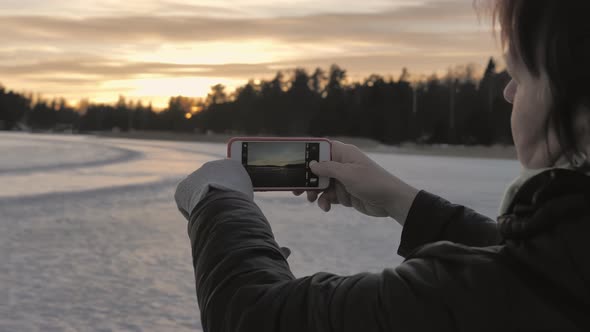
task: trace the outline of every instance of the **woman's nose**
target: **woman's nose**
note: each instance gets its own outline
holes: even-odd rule
[[[511,80],[508,84],[504,90],[504,96],[505,100],[511,104],[513,104],[517,86],[516,82],[513,80]]]

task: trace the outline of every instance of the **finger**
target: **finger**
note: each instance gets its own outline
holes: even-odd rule
[[[325,192],[319,197],[318,202],[318,206],[323,210],[326,212],[330,211],[332,203],[333,204],[338,204],[338,199],[337,201],[336,193],[332,190],[330,190]]]
[[[330,160],[338,162],[344,162],[344,158],[345,152],[344,153],[345,148],[345,144],[339,141],[333,140],[332,139],[330,147],[331,151],[330,156],[331,154]]]
[[[292,192],[295,196],[299,196],[303,194],[305,192],[302,190],[296,190]]]
[[[355,197],[351,197],[351,202],[353,207],[357,210],[361,212],[366,214],[367,212],[364,202],[359,199]]]
[[[335,181],[334,188],[334,189],[338,202],[344,206],[348,207],[352,207],[351,196],[347,191],[343,184],[338,181]]]
[[[307,191],[307,198],[309,202],[315,202],[318,196],[318,193],[314,191]]]
[[[331,161],[320,162],[310,163],[310,167],[312,172],[316,175],[322,177],[327,177],[334,178],[342,182],[346,182],[347,177],[348,173],[348,169],[347,165],[339,162]]]
[[[291,252],[291,250],[287,247],[281,247],[280,249],[283,254],[284,258],[286,259],[290,256]]]
[[[325,212],[329,212],[331,208],[331,204],[326,200],[325,199],[321,199],[321,196],[319,200],[318,198],[318,206]]]

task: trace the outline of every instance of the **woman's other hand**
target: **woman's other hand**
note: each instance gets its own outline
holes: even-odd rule
[[[380,166],[355,146],[332,140],[332,161],[312,163],[310,167],[313,173],[319,176],[334,178],[331,186],[323,192],[307,191],[307,197],[310,202],[318,201],[319,207],[326,212],[330,210],[332,204],[340,204],[348,207],[352,207],[364,214],[376,217],[392,217],[403,225],[413,201],[419,190],[405,183]],[[297,191],[294,195],[301,195],[303,191]]]
[[[234,160],[226,159],[208,162],[191,174],[178,184],[175,194],[175,200],[180,212],[189,220],[190,214],[200,201],[212,187],[221,190],[241,192],[249,199],[253,199],[253,189],[251,179],[241,163]]]

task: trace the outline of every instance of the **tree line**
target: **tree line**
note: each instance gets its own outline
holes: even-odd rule
[[[284,72],[279,70],[272,80],[252,80],[229,94],[223,85],[214,85],[206,98],[192,98],[180,96],[170,98],[167,108],[156,112],[151,105],[128,101],[122,96],[115,105],[82,102],[75,108],[68,105],[63,99],[48,100],[8,91],[0,85],[0,129],[10,130],[20,127],[35,130],[60,130],[66,128],[75,132],[101,131],[156,130],[205,133],[209,132],[242,135],[296,136],[352,136],[372,138],[388,144],[407,142],[465,144],[512,144],[510,125],[511,106],[504,101],[502,91],[510,78],[506,71],[497,72],[495,61],[491,58],[482,77],[477,79],[471,66],[451,70],[442,78],[435,75],[414,81],[405,68],[398,79],[372,75],[360,82],[349,83],[346,71],[334,64],[327,71],[318,67],[312,74],[301,68]]]

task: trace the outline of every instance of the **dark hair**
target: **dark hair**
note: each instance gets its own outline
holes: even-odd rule
[[[549,124],[553,122],[559,142],[568,160],[573,163],[573,157],[585,148],[577,145],[577,135],[574,124],[574,118],[577,111],[590,113],[590,20],[588,16],[590,12],[590,0],[497,0],[483,1],[486,9],[491,9],[494,26],[499,22],[501,29],[502,48],[510,54],[519,57],[534,77],[540,77],[542,68],[547,72],[552,100],[550,112],[545,127],[547,138],[549,131]],[[475,0],[477,6],[483,2]]]

